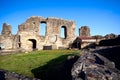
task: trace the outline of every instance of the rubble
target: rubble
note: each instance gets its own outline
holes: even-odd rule
[[[88,50],[84,49],[82,53],[83,53],[81,56],[74,65],[71,71],[72,77],[73,80],[120,80],[120,72],[119,70],[115,68],[115,66],[114,62],[113,62],[102,56],[96,52],[93,51],[95,50]]]

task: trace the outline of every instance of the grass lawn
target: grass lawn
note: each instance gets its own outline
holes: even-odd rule
[[[66,80],[68,74],[67,73],[67,72],[71,72],[66,69],[73,67],[72,66],[74,61],[70,62],[67,59],[68,56],[70,55],[74,55],[78,56],[80,52],[79,50],[42,50],[40,51],[36,51],[28,53],[17,54],[13,54],[9,55],[0,56],[0,69],[3,69],[15,72],[21,74],[28,76],[39,78],[43,80],[56,80],[54,79],[58,80],[63,79],[61,80]],[[64,77],[65,77],[66,75],[66,78],[61,78]],[[66,62],[67,64],[67,65],[65,64]],[[68,77],[70,77],[69,75]],[[52,78],[53,77],[55,78]]]

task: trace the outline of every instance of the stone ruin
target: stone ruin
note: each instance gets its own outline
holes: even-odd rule
[[[75,33],[76,25],[74,21],[66,20],[55,18],[43,18],[39,16],[33,16],[28,19],[22,24],[18,26],[18,30],[17,34],[13,35],[12,32],[11,26],[6,23],[3,24],[3,28],[2,32],[0,36],[0,49],[5,50],[6,50],[23,51],[21,52],[36,50],[53,49],[57,49],[72,48],[76,48],[80,49],[82,48],[80,47],[85,44],[85,47],[87,44],[91,44],[91,42],[89,43],[84,42],[83,40],[79,42],[79,41],[76,42],[77,37],[76,39]],[[84,38],[91,37],[90,34],[90,28],[87,26],[81,26],[81,28],[79,30],[79,36],[81,39]],[[39,34],[42,32],[41,27],[44,27],[45,29],[45,35]],[[40,25],[44,24],[47,26],[42,26]],[[63,38],[61,35],[62,33],[64,36]],[[82,42],[82,45],[81,44]]]
[[[80,57],[74,64],[71,71],[72,79],[73,80],[120,80],[120,71],[115,67],[115,63],[112,61],[111,61],[105,57],[99,54],[101,51],[97,51],[96,49],[88,49],[90,50],[85,49],[82,51],[82,55]],[[100,48],[99,50],[101,50]]]
[[[81,28],[79,30],[79,36],[82,37],[90,37],[90,28],[87,26],[81,26]]]
[[[72,80],[120,80],[120,67],[119,60],[120,62],[119,58],[120,54],[119,55],[120,51],[120,37],[119,34],[116,38],[112,37],[110,39],[102,40],[100,41],[98,45],[94,45],[94,47],[90,46],[86,47],[87,48],[82,49],[81,54],[79,58],[74,64],[71,70]]]
[[[73,41],[75,38],[75,32],[76,26],[74,21],[70,21],[56,18],[44,18],[37,16],[33,16],[26,20],[26,22],[18,26],[18,31],[16,35],[13,35],[11,30],[12,30],[10,25],[9,25],[5,23],[3,24],[3,28],[2,32],[0,36],[0,47],[1,49],[6,50],[21,49],[23,51],[31,51],[37,49],[37,50],[41,50],[46,48],[53,49],[67,48],[69,47],[69,43],[73,42]],[[41,25],[42,23],[46,24],[46,29],[45,36],[43,36],[39,33],[43,30],[40,30]],[[62,27],[64,31],[63,35],[64,33],[64,38],[61,37],[61,31]]]

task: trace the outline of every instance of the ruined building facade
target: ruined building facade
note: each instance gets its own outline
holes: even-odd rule
[[[0,36],[0,48],[3,49],[20,49],[24,51],[31,51],[35,49],[41,50],[44,49],[45,46],[49,46],[53,49],[58,49],[62,47],[63,48],[68,48],[70,43],[75,39],[75,31],[76,27],[75,22],[61,19],[53,18],[44,18],[37,16],[33,16],[35,17],[30,17],[30,18],[26,20],[26,22],[18,26],[18,31],[16,35],[13,35],[11,31],[11,26],[5,23],[3,24],[3,28],[2,32]],[[46,24],[46,29],[45,36],[42,36],[40,33],[41,30],[40,29],[42,23]],[[64,33],[64,38],[61,38],[61,29],[62,27],[64,31],[63,35]]]

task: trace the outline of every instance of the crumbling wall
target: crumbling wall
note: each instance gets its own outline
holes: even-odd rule
[[[29,39],[33,39],[36,40],[36,48],[39,49],[43,49],[44,46],[52,46],[52,49],[59,49],[59,47],[63,47],[67,48],[69,45],[69,43],[75,39],[75,22],[61,19],[55,18],[44,18],[36,16],[32,17],[26,20],[26,22],[20,25],[19,24],[19,29],[17,35],[21,36],[20,37],[21,47],[22,48],[26,50],[30,50],[34,49],[32,47],[34,43],[30,41],[29,40]],[[41,36],[40,32],[41,23],[45,23],[46,25],[46,33],[44,37],[42,36]],[[65,36],[64,40],[62,37],[61,39],[61,28],[63,27],[65,28],[65,32],[63,33]]]
[[[26,32],[35,34],[39,35],[39,25],[41,17],[32,17],[28,19],[27,18],[26,22],[18,26],[18,34],[23,33],[21,32]]]
[[[58,49],[62,47],[64,48],[68,48],[70,43],[75,39],[75,26],[76,26],[74,21],[65,20],[57,18],[43,18],[39,16],[33,16],[31,17],[25,21],[25,22],[18,26],[18,31],[16,35],[12,35],[11,28],[11,26],[5,23],[3,25],[2,35],[0,37],[0,43],[4,48],[5,49],[17,49],[19,48],[23,50],[24,51],[31,51],[35,49],[41,50],[45,46],[52,46],[52,49]],[[40,25],[43,23],[46,24],[45,36],[43,36],[39,33],[42,31],[40,27],[44,27]],[[61,36],[61,28],[64,28],[64,33],[63,33],[65,37],[63,39]]]
[[[3,27],[0,38],[0,43],[1,49],[12,49],[13,47],[14,39],[14,35],[12,35],[11,26],[6,23],[5,24],[4,22]]]
[[[90,30],[88,26],[81,26],[81,28],[79,30],[79,36],[82,37],[90,37]]]
[[[11,36],[12,34],[11,30],[11,26],[9,24],[5,23],[3,25],[2,34],[1,32],[2,36],[6,37],[4,36],[8,37],[6,36]]]
[[[114,62],[113,62],[102,56],[97,52],[91,49],[92,50],[83,50],[83,51],[81,56],[73,66],[72,71],[71,69],[72,80],[120,80],[120,72],[116,67],[115,69],[115,65]]]

